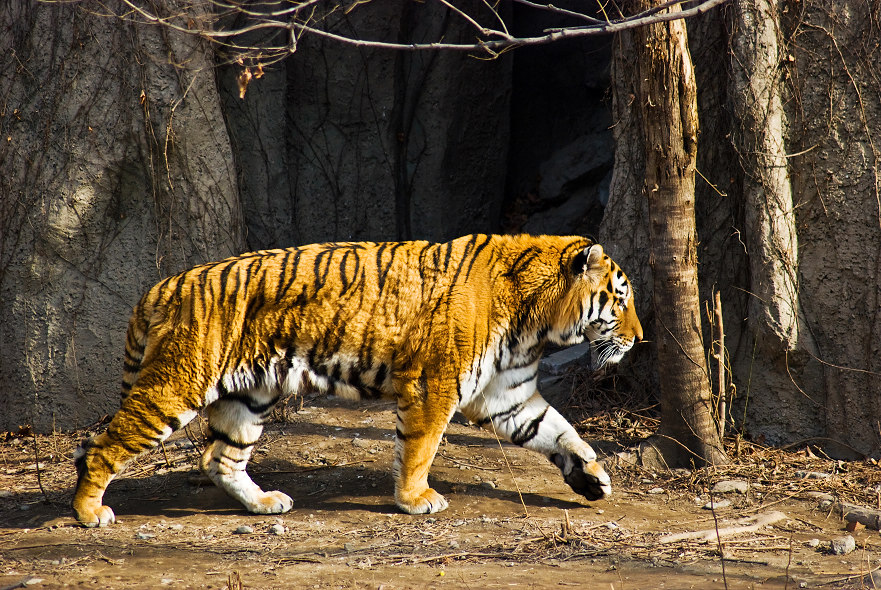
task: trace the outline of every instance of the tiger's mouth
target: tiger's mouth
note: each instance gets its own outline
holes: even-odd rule
[[[598,368],[608,365],[614,365],[621,361],[627,352],[632,348],[633,344],[632,340],[628,343],[623,343],[614,338],[596,340],[592,342],[592,349],[594,353],[595,366]]]

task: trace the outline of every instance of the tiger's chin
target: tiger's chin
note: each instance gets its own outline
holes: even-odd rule
[[[626,344],[621,344],[611,340],[592,341],[592,350],[594,358],[594,365],[597,369],[609,365],[615,365],[621,361],[629,350],[633,347],[633,342]]]

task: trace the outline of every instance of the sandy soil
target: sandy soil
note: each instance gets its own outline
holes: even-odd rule
[[[732,468],[656,474],[620,464],[610,469],[616,493],[608,500],[587,503],[568,489],[555,467],[538,455],[497,441],[491,434],[465,424],[451,423],[432,471],[432,484],[449,499],[450,509],[434,516],[410,516],[399,513],[393,503],[391,474],[394,417],[390,404],[357,405],[319,398],[268,427],[249,470],[264,489],[281,489],[295,499],[293,511],[279,516],[249,515],[194,470],[201,440],[198,425],[174,436],[162,450],[143,456],[109,487],[105,501],[115,509],[119,522],[107,528],[87,529],[75,525],[69,506],[75,476],[71,458],[75,437],[58,435],[32,437],[27,431],[8,434],[0,449],[0,589],[80,586],[92,588],[547,588],[573,587],[622,589],[659,588],[856,588],[881,586],[881,575],[865,575],[881,566],[881,539],[877,530],[863,529],[851,533],[811,492],[826,491],[843,499],[868,504],[881,480],[875,465],[839,463],[814,457],[810,451],[786,454],[746,445]],[[787,517],[757,531],[725,538],[721,560],[718,540],[662,543],[665,534],[723,528],[740,518],[764,514],[781,510]],[[711,485],[730,478],[749,482],[749,491],[713,496],[731,503],[715,512],[705,509]],[[849,534],[855,538],[857,550],[845,555],[832,555],[829,541]],[[609,438],[609,431],[585,426],[587,440]],[[800,478],[806,469],[828,474],[823,479]],[[598,448],[614,448],[614,440],[599,441]]]

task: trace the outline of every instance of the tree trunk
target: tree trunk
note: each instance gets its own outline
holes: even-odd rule
[[[762,351],[777,356],[796,350],[799,338],[799,322],[797,285],[798,243],[793,202],[785,150],[785,119],[781,97],[782,75],[778,41],[780,22],[778,6],[769,0],[739,0],[733,4],[733,25],[731,35],[733,84],[737,90],[731,94],[736,125],[735,141],[743,169],[744,239],[748,248],[750,264],[750,285],[749,322]]]
[[[711,396],[702,337],[698,288],[694,190],[698,127],[696,89],[693,67],[688,49],[686,27],[682,20],[640,28],[634,32],[636,93],[634,107],[641,109],[645,157],[645,194],[648,202],[649,230],[651,249],[650,260],[653,276],[653,296],[661,401],[661,426],[643,449],[643,462],[657,462],[670,467],[722,463],[727,460],[711,411]],[[637,1],[639,11],[651,8],[651,1]]]

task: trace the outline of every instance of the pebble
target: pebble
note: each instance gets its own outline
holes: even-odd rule
[[[730,493],[734,492],[744,494],[747,492],[749,487],[748,482],[740,480],[724,480],[716,483],[713,487],[713,493]]]
[[[496,485],[494,482],[490,481],[483,481],[480,485],[485,488],[492,489],[496,489]]]
[[[21,585],[28,586],[40,584],[43,582],[43,578],[32,577],[20,583],[23,584]]]
[[[609,522],[605,524],[606,528],[610,530],[615,530],[619,528],[618,524],[614,522]]]
[[[240,534],[242,535],[251,534],[255,533],[253,527],[246,525],[242,525],[233,530],[234,534]]]
[[[808,546],[814,548],[818,547],[820,544],[820,540],[816,538],[811,538],[807,543]]]
[[[147,540],[155,537],[155,534],[149,533],[139,532],[135,534],[135,538],[141,540]]]
[[[648,491],[649,494],[662,494],[666,491],[662,488],[660,487],[656,487],[649,490]]]
[[[845,555],[855,550],[856,546],[855,539],[850,535],[830,540],[830,548],[832,553],[836,555]]]
[[[731,505],[731,502],[728,500],[720,500],[716,501],[711,501],[706,503],[702,508],[709,510],[715,510],[727,507]]]
[[[364,449],[368,448],[370,446],[370,442],[364,439],[358,438],[354,438],[352,441],[353,446]]]
[[[271,526],[269,530],[271,534],[278,535],[283,535],[285,532],[285,528],[283,525],[279,524],[276,523]]]

